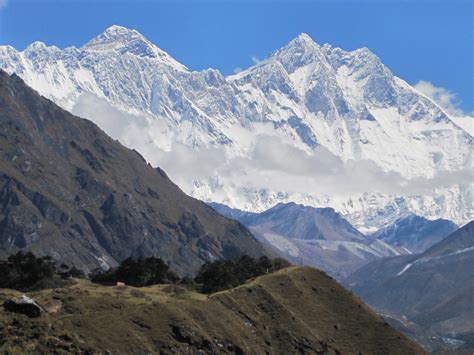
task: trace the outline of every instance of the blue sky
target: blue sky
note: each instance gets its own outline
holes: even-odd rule
[[[318,44],[329,43],[347,50],[365,46],[377,54],[394,73],[414,85],[421,80],[429,82],[439,95],[447,95],[452,106],[467,112],[474,112],[473,73],[473,30],[474,17],[472,0],[300,0],[187,1],[181,0],[170,1],[134,0],[126,1],[96,0],[0,0],[0,44],[9,44],[21,50],[35,39],[62,47],[73,45],[80,46],[112,24],[118,24],[136,29],[183,64],[195,70],[211,67],[219,69],[225,74],[230,74],[236,69],[249,67],[255,58],[264,58],[302,32],[307,32]]]

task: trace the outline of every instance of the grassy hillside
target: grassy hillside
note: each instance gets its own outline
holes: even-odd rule
[[[123,289],[101,286],[82,281],[65,288],[44,291],[28,294],[37,299],[49,312],[36,320],[0,310],[0,348],[0,352],[24,353],[38,351],[42,353],[80,352],[145,353],[196,353],[200,349],[204,353],[292,354],[297,353],[314,354],[318,353],[337,354],[418,354],[423,353],[422,349],[392,328],[356,298],[325,274],[310,268],[291,267],[255,279],[240,287],[206,296],[175,285],[164,285],[141,288],[127,287]],[[0,302],[19,292],[0,289]]]

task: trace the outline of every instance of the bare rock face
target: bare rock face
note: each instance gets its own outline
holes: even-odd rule
[[[42,313],[45,312],[44,308],[39,305],[35,300],[25,295],[20,297],[7,300],[4,302],[3,306],[6,311],[23,314],[31,318],[35,318],[41,316]]]
[[[207,205],[184,194],[161,169],[151,167],[136,151],[128,149],[109,137],[90,121],[76,117],[39,95],[15,75],[11,76],[0,70],[0,258],[21,250],[30,250],[39,256],[48,255],[88,272],[97,267],[108,268],[131,256],[142,257],[157,256],[168,262],[172,268],[182,275],[193,274],[205,261],[242,255],[259,256],[268,253],[245,227],[220,215]]]

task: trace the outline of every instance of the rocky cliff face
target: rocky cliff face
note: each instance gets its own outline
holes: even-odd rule
[[[241,254],[262,255],[265,251],[244,226],[221,216],[205,204],[186,195],[171,181],[161,169],[152,167],[135,151],[126,148],[109,137],[90,121],[76,117],[65,111],[30,88],[17,76],[0,71],[0,252],[5,255],[21,249],[28,249],[40,255],[50,255],[57,259],[87,270],[98,266],[106,267],[115,265],[127,256],[156,255],[169,262],[171,266],[182,274],[191,273],[207,260],[236,256]]]
[[[333,207],[361,231],[374,231],[409,212],[431,219],[444,218],[463,224],[473,218],[472,185],[464,177],[469,167],[472,151],[472,135],[460,126],[436,104],[396,76],[367,48],[348,51],[314,42],[308,35],[302,34],[255,66],[226,78],[218,70],[190,71],[136,31],[118,26],[112,26],[82,47],[61,49],[36,42],[20,52],[9,46],[0,46],[0,67],[23,78],[28,84],[61,106],[96,120],[114,137],[133,147],[139,147],[149,161],[166,163],[171,168],[175,159],[165,160],[171,151],[181,158],[193,154],[189,164],[202,154],[201,164],[212,164],[205,172],[192,171],[184,177],[180,166],[172,176],[187,192],[200,199],[220,202],[243,210],[262,211],[280,202],[297,202],[318,207]],[[146,119],[132,118],[105,123],[95,116],[97,98],[125,112],[146,115]],[[291,149],[285,157],[280,150],[287,145]],[[277,137],[278,144],[271,144]]]

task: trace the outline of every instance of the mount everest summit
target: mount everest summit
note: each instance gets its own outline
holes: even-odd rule
[[[462,224],[474,218],[472,202],[472,135],[431,100],[396,76],[367,48],[347,51],[327,45],[320,46],[304,33],[255,65],[227,78],[216,70],[191,71],[134,30],[114,25],[80,48],[70,47],[63,49],[36,42],[20,52],[10,46],[0,46],[0,68],[17,75],[41,94],[73,113],[89,118],[97,117],[96,123],[108,133],[130,147],[138,149],[152,164],[162,166],[186,192],[203,200],[220,202],[242,210],[262,211],[278,203],[291,201],[317,207],[333,207],[361,231],[374,231],[411,212],[429,219],[444,218]]]

